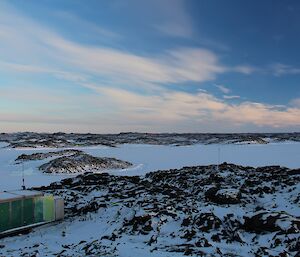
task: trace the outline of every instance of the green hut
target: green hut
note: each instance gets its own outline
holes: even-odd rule
[[[57,220],[63,219],[64,215],[64,204],[63,199],[56,198],[52,195],[45,195],[42,193],[37,191],[23,190],[18,191],[10,191],[0,192],[0,234],[4,234],[9,232],[28,227],[35,226],[50,222]]]

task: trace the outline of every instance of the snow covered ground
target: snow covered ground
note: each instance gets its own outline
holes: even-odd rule
[[[87,173],[70,180],[59,182],[43,189],[44,191],[58,195],[65,199],[66,216],[64,221],[37,228],[30,234],[0,240],[0,256],[58,256],[62,257],[87,256],[126,257],[199,256],[240,256],[244,257],[265,256],[298,256],[300,238],[299,200],[300,178],[299,170],[291,170],[274,166],[255,169],[231,164],[222,164],[218,167],[214,165],[208,166],[189,167],[182,169],[149,173],[144,177],[120,176]]]
[[[152,226],[157,226],[160,230],[159,246],[179,244],[185,245],[186,241],[182,236],[186,231],[180,226],[184,213],[179,214],[174,204],[178,202],[176,198],[165,201],[160,191],[166,187],[162,184],[159,188],[161,175],[159,173],[155,183],[149,182],[155,190],[155,194],[148,192],[148,186],[144,186],[141,195],[139,182],[131,182],[129,178],[123,177],[125,181],[116,181],[115,188],[122,197],[109,198],[103,202],[108,206],[100,209],[95,213],[90,211],[86,215],[71,217],[60,223],[36,228],[34,232],[29,234],[0,240],[0,256],[20,256],[21,251],[32,254],[28,256],[60,256],[82,256],[83,252],[93,252],[94,248],[101,247],[104,253],[113,251],[113,247],[117,247],[118,255],[102,255],[105,256],[121,256],[125,257],[146,256],[156,257],[171,256],[183,256],[183,252],[171,252],[167,249],[162,249],[151,251],[152,247],[146,243],[151,239],[149,235],[137,234],[131,235],[125,231],[123,236],[115,242],[111,239],[102,240],[100,236],[111,235],[124,227],[124,219],[146,215],[154,215]],[[218,161],[250,166],[282,165],[291,168],[300,168],[300,143],[282,143],[239,145],[197,145],[176,147],[172,146],[148,145],[121,145],[115,148],[105,147],[86,147],[80,149],[94,156],[107,157],[113,157],[133,163],[135,167],[125,170],[113,170],[108,172],[115,175],[144,175],[148,172],[158,170],[167,170],[188,166],[216,164]],[[249,201],[253,194],[244,192],[244,205],[220,205],[197,199],[199,193],[189,194],[189,190],[202,190],[203,195],[208,188],[201,185],[199,181],[226,179],[231,187],[226,187],[218,192],[234,195],[236,191],[233,187],[244,182],[245,178],[239,179],[239,170],[235,173],[226,168],[215,177],[211,175],[209,170],[207,174],[200,172],[186,180],[179,177],[169,181],[166,189],[169,189],[179,181],[186,186],[187,196],[196,197],[187,201],[185,196],[182,204],[186,210],[197,206],[200,212],[212,212],[224,223],[224,214],[234,214],[234,218],[243,221],[242,215],[255,215],[257,207],[263,207],[273,216],[272,212],[286,211],[291,215],[297,216],[299,212],[299,206],[293,202],[297,197],[299,186],[292,178],[286,182],[288,186],[282,187],[280,182],[275,189],[275,193],[262,193],[260,197],[253,196],[253,202]],[[62,149],[14,149],[6,148],[3,142],[0,147],[0,191],[20,188],[22,179],[22,164],[16,164],[15,159],[20,155],[41,152],[57,151]],[[24,162],[24,172],[27,187],[45,185],[75,175],[46,175],[37,169],[40,165],[52,159],[48,158],[44,160]],[[237,256],[247,256],[254,249],[252,243],[246,244],[234,242],[230,243],[219,242],[213,243],[210,237],[214,234],[208,233],[205,240],[197,243],[205,243],[207,239],[214,247],[206,249],[221,249],[218,256],[222,256],[222,252],[229,252]],[[254,233],[248,233],[240,234],[245,243],[255,239],[261,245],[273,243],[274,232],[258,236]],[[105,187],[101,190],[95,189],[101,184],[96,181],[95,188],[91,190],[91,199],[87,199],[85,194],[81,194],[80,189],[77,193],[85,201],[79,204],[88,205],[90,200],[95,197],[100,201],[102,196],[108,193]],[[260,184],[262,180],[257,176],[255,188],[267,191],[272,189],[273,184],[266,176],[264,183],[265,188],[261,189]],[[159,220],[154,214],[152,201],[157,202],[161,205],[159,211],[167,209],[168,214],[159,214]],[[73,188],[62,193],[73,195]],[[174,219],[168,213],[176,213],[179,217]],[[165,182],[172,178],[171,174],[165,178]],[[267,171],[257,173],[269,176]],[[143,208],[142,201],[149,202]],[[170,191],[170,195],[181,195]],[[136,195],[132,197],[129,195],[134,191]],[[274,249],[284,251],[284,247]],[[144,178],[145,183],[150,179]],[[291,181],[296,185],[290,185]],[[191,184],[186,185],[185,181]],[[234,183],[229,182],[233,179]],[[249,183],[253,182],[250,178]]]
[[[253,144],[234,145],[236,144],[216,145],[169,146],[153,145],[135,145],[129,144],[125,145],[121,145],[115,148],[101,146],[80,148],[93,156],[108,157],[113,157],[133,163],[135,167],[124,170],[117,170],[109,171],[110,173],[120,175],[143,175],[150,171],[180,168],[184,166],[203,165],[215,164],[218,163],[218,149],[220,149],[220,162],[225,162],[253,166],[279,165],[291,168],[300,168],[300,143],[289,142],[287,143]],[[15,164],[15,159],[20,155],[24,153],[29,154],[39,152],[46,152],[53,151],[53,149],[17,149],[3,148],[6,144],[0,142],[0,174],[0,190],[17,189],[21,187],[23,164]],[[24,168],[25,180],[27,187],[46,185],[52,182],[58,181],[71,175],[47,175],[38,170],[38,166],[50,160],[24,162]]]

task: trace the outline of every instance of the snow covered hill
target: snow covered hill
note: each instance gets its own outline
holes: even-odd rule
[[[293,256],[299,255],[300,235],[299,203],[300,197],[300,170],[273,166],[255,168],[223,163],[219,167],[215,165],[190,167],[149,173],[145,177],[131,176],[115,176],[107,174],[87,173],[37,189],[64,197],[66,204],[66,220],[56,225],[36,229],[31,234],[2,240],[0,244],[0,255],[7,256],[153,256]]]
[[[71,174],[82,173],[90,171],[96,172],[113,169],[124,169],[128,168],[133,165],[128,162],[116,159],[117,158],[98,157],[94,157],[85,153],[81,152],[77,152],[74,154],[60,157],[53,160],[40,166],[39,169],[45,173],[49,173],[53,174],[54,173]]]

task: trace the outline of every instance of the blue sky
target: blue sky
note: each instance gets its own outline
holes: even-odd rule
[[[1,0],[0,5],[0,123],[2,132],[21,131],[51,131],[114,133],[124,131],[169,132],[236,132],[299,131],[300,125],[300,24],[300,3],[296,1],[256,1],[176,0],[128,1],[114,0],[108,1],[84,0],[9,0]]]

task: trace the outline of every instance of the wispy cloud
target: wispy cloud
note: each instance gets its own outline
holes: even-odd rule
[[[223,95],[223,98],[226,99],[238,99],[241,97],[237,95]]]
[[[34,89],[30,90],[24,88],[16,94],[13,88],[8,92],[1,92],[0,97],[4,97],[9,101],[24,102],[24,95],[27,104],[39,104],[32,111],[27,108],[18,111],[0,112],[0,117],[2,124],[17,123],[24,123],[25,127],[32,128],[33,123],[43,127],[47,124],[54,130],[58,130],[64,125],[66,129],[76,126],[78,132],[91,130],[99,132],[118,132],[125,129],[130,130],[134,127],[136,131],[172,131],[175,127],[177,131],[195,131],[195,129],[204,129],[210,124],[215,132],[221,132],[226,128],[232,130],[239,130],[244,126],[248,126],[273,129],[278,128],[282,129],[300,126],[300,108],[294,104],[290,106],[279,106],[253,102],[229,103],[208,93],[201,92],[195,93],[189,93],[170,90],[165,90],[157,94],[143,94],[123,89],[93,85],[85,85],[97,93],[86,96],[67,97],[58,92],[45,92]],[[222,128],[216,125],[222,123]]]
[[[231,90],[223,85],[219,84],[215,84],[215,85],[222,93],[226,94],[230,93]]]
[[[72,81],[77,82],[82,82],[86,81],[88,77],[79,73],[64,71],[56,69],[54,69],[50,67],[37,66],[28,64],[20,64],[16,63],[2,62],[0,60],[0,69],[9,73],[13,72],[18,73],[26,73],[24,74],[31,73],[36,73],[49,74],[54,76],[54,77]]]
[[[170,86],[171,84],[191,82],[202,82],[215,79],[218,74],[229,72],[238,72],[245,73],[245,70],[239,70],[235,67],[228,67],[222,64],[216,54],[209,50],[201,48],[183,48],[183,47],[149,55],[140,55],[128,51],[100,46],[93,46],[83,45],[66,39],[56,33],[9,9],[10,15],[1,15],[0,20],[0,26],[4,26],[6,29],[1,38],[0,46],[6,50],[3,55],[5,62],[2,63],[2,67],[13,64],[15,70],[31,72],[38,72],[53,73],[57,74],[61,77],[69,78],[73,77],[76,73],[86,77],[92,76],[96,79],[100,79],[108,84],[116,86],[125,85],[133,85],[137,87],[164,85]],[[77,19],[72,16],[72,19]]]
[[[300,74],[300,69],[299,67],[295,67],[288,65],[280,63],[276,63],[276,64],[271,65],[271,71],[274,75],[280,77],[278,76],[289,75],[293,75]]]
[[[290,101],[290,105],[296,108],[300,108],[300,98],[296,98]]]
[[[107,88],[103,88],[99,90],[112,99],[119,108],[126,110],[127,118],[141,120],[150,120],[154,123],[159,122],[177,122],[178,128],[188,120],[193,120],[193,126],[199,126],[203,125],[207,122],[216,124],[217,122],[232,123],[236,126],[240,126],[246,124],[250,124],[260,126],[279,127],[283,128],[291,126],[300,126],[300,109],[294,107],[280,106],[251,102],[245,102],[234,104],[230,104],[208,93],[202,93],[192,94],[181,92],[167,91],[159,96],[142,95],[122,90]]]
[[[217,56],[208,50],[196,48],[187,48],[175,49],[155,57],[140,56],[132,53],[109,48],[93,47],[87,47],[59,38],[52,38],[47,41],[51,46],[56,48],[59,53],[59,57],[62,61],[94,75],[106,76],[113,79],[113,82],[122,81],[122,83],[142,85],[152,83],[164,84],[177,83],[183,83],[188,81],[201,82],[214,79],[217,74],[227,71],[219,62]]]
[[[233,71],[244,74],[248,75],[254,73],[254,72],[260,70],[257,68],[252,66],[246,65],[239,65],[237,66],[232,68],[232,72]]]

